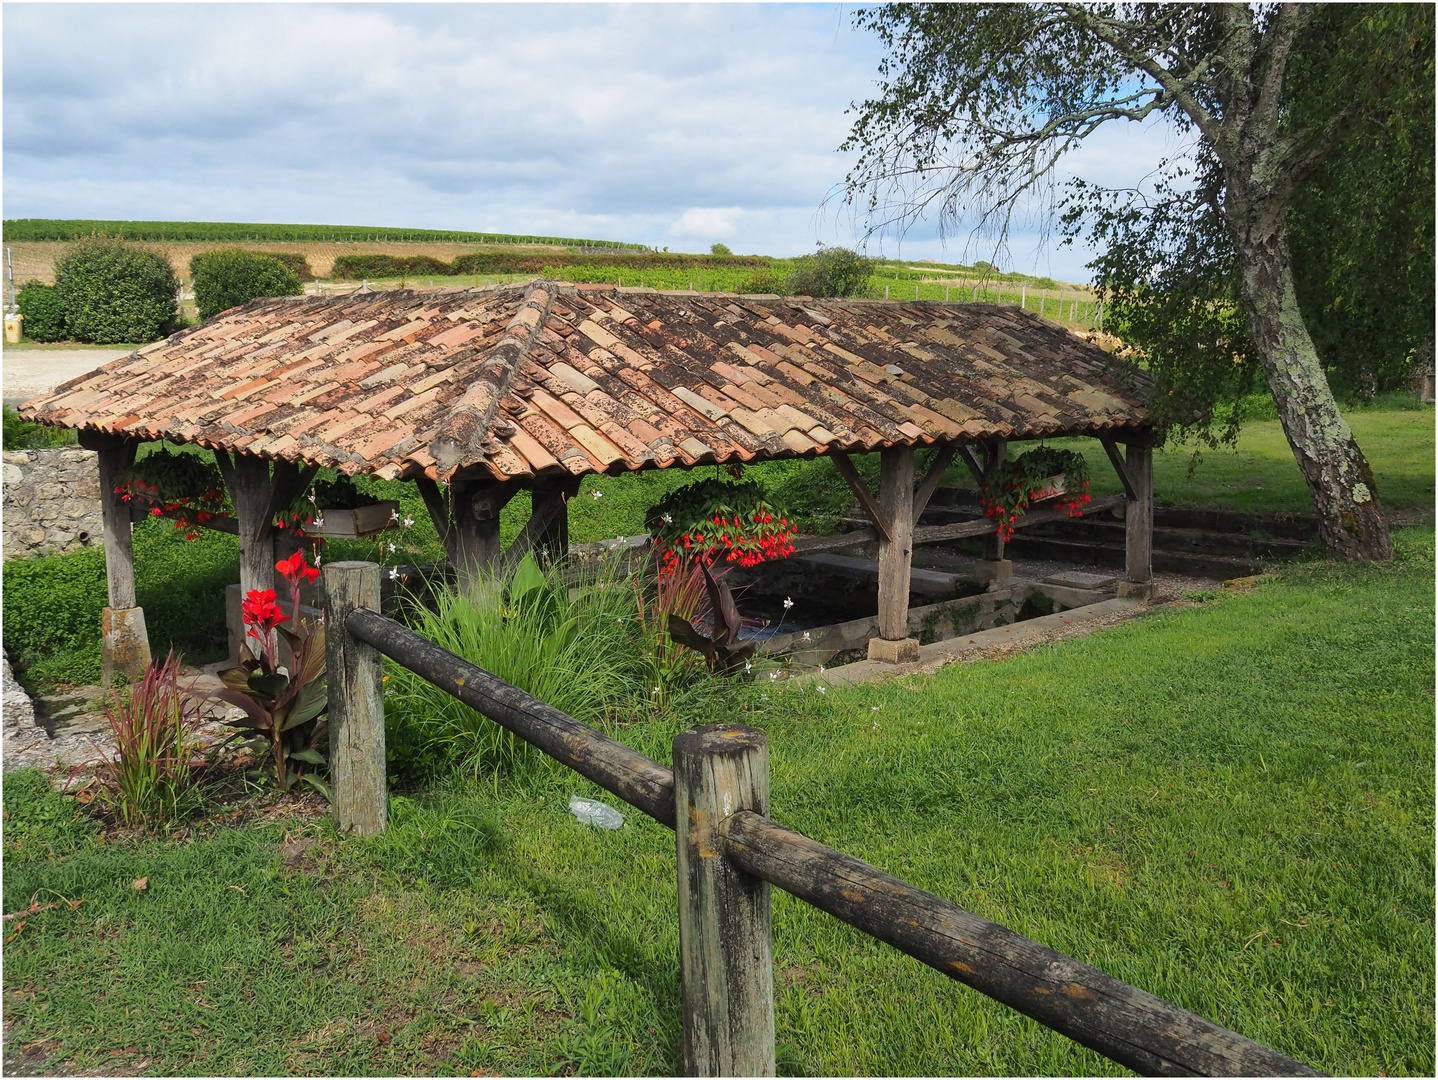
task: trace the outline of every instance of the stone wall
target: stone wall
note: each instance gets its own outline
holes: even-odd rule
[[[52,449],[9,451],[3,453],[3,559],[67,552],[80,547],[103,544],[102,520],[97,457],[95,452],[71,447]]]

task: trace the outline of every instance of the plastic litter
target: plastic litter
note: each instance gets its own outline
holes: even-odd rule
[[[624,822],[624,816],[616,810],[606,804],[574,795],[570,795],[569,810],[581,822],[605,829],[614,830],[620,828]]]

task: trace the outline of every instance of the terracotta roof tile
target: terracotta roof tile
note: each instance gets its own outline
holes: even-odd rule
[[[348,472],[443,476],[449,468],[481,468],[502,479],[562,469],[569,473],[817,453],[827,449],[998,437],[1028,438],[1146,426],[1141,373],[1112,374],[1108,356],[1054,324],[1009,306],[746,298],[535,283],[501,288],[390,292],[256,301],[101,368],[22,406],[27,419],[168,437],[337,465]],[[459,456],[441,469],[430,444],[466,410],[472,421]]]

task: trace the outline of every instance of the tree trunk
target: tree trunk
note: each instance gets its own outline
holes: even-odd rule
[[[1392,556],[1391,540],[1381,510],[1370,466],[1338,408],[1297,301],[1283,210],[1260,209],[1250,213],[1230,211],[1238,253],[1242,299],[1249,319],[1251,335],[1289,445],[1306,480],[1320,518],[1320,534],[1328,554],[1341,559],[1386,559]],[[1228,190],[1232,203],[1242,203],[1233,197],[1236,185],[1230,182]]]

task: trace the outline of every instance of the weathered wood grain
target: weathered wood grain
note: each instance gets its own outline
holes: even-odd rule
[[[82,447],[96,452],[98,468],[109,607],[115,610],[135,608],[136,604],[131,518],[128,506],[114,490],[126,471],[133,466],[139,444],[137,440],[91,430],[80,430],[79,442]]]
[[[719,827],[725,855],[740,867],[923,962],[1128,1067],[1147,1075],[1259,1076],[1269,1075],[1322,1076],[1303,1064],[906,883],[751,812],[741,811],[725,819]]]
[[[770,885],[724,859],[717,828],[724,817],[740,809],[768,815],[768,740],[761,730],[733,725],[713,725],[683,731],[673,742],[677,851],[677,882],[683,1002],[683,1061],[686,1076],[774,1076],[775,1065]]]
[[[847,454],[839,451],[831,451],[830,456],[841,475],[848,484],[872,523],[877,534],[886,540],[890,535],[889,524],[884,517],[883,510],[870,491]]]
[[[986,483],[996,470],[1006,462],[1008,454],[1007,442],[1000,439],[984,443],[984,473],[985,479],[981,484]],[[983,549],[983,558],[987,561],[1000,561],[1004,559],[1005,543],[996,530],[992,532],[984,534]]]
[[[671,771],[616,740],[572,718],[552,706],[451,653],[401,625],[373,611],[356,609],[340,624],[355,637],[372,646],[564,764],[665,825],[674,828],[674,783]]]
[[[890,641],[908,638],[908,610],[914,527],[914,450],[908,446],[896,446],[881,451],[880,514],[889,531],[887,536],[881,535],[879,545],[878,602],[878,620],[881,639]]]
[[[919,484],[913,498],[912,520],[916,527],[934,492],[942,481],[944,474],[955,456],[957,448],[954,444],[948,444],[941,447],[929,469]]]
[[[1128,475],[1128,471],[1121,452],[1113,438],[1108,436],[1100,436],[1099,440],[1109,459],[1124,489],[1127,498],[1132,499],[1137,497],[1134,487]]]
[[[1143,585],[1152,581],[1153,505],[1153,452],[1151,440],[1145,438],[1135,438],[1128,443],[1124,469],[1133,493],[1128,499],[1125,512],[1126,532],[1126,566],[1125,581]]]
[[[378,616],[381,583],[379,566],[366,562],[337,562],[323,566],[323,598],[326,632],[326,665],[331,785],[334,815],[341,832],[369,836],[384,830],[387,820],[387,783],[381,658],[378,649],[342,630],[348,617],[355,611],[368,611]]]

